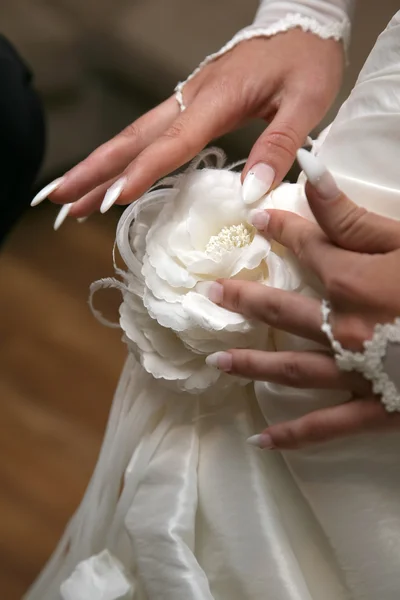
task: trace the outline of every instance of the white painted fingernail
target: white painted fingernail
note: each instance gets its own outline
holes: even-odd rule
[[[222,371],[226,371],[227,372],[231,370],[232,366],[233,358],[231,354],[227,352],[216,352],[206,357],[206,362],[207,365],[218,369]]]
[[[336,198],[341,193],[333,177],[321,160],[316,156],[304,149],[299,149],[297,153],[297,159],[300,166],[306,175],[308,180],[322,199],[328,200]]]
[[[251,204],[259,200],[270,190],[275,178],[275,172],[273,168],[264,163],[259,163],[254,165],[247,174],[243,183],[242,190],[242,195],[243,201],[247,204]]]
[[[85,217],[77,218],[77,222],[80,224],[84,223],[88,218],[88,216],[83,216]]]
[[[53,226],[54,230],[57,231],[61,226],[65,220],[72,206],[72,202],[64,205],[59,212]]]
[[[273,449],[274,447],[271,436],[270,435],[266,433],[262,433],[262,434],[253,435],[246,440],[248,444],[262,449]]]
[[[216,282],[199,282],[196,286],[196,291],[206,297],[210,299],[213,303],[217,304],[221,304],[223,300],[223,287],[220,283]]]
[[[61,177],[56,179],[47,185],[41,190],[38,192],[31,202],[30,206],[35,207],[43,201],[53,192],[60,187],[63,182],[65,178]]]
[[[266,211],[254,210],[250,211],[249,218],[250,223],[260,231],[265,231],[267,228],[270,219],[270,215]]]
[[[127,179],[126,177],[122,177],[114,182],[107,191],[103,201],[100,208],[100,212],[103,214],[109,210],[115,203],[124,189]]]

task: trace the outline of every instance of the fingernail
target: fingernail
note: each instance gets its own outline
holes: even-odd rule
[[[223,300],[223,287],[220,283],[216,282],[199,282],[196,286],[196,291],[206,297],[210,299],[213,303],[217,304],[221,304]]]
[[[267,228],[270,219],[270,215],[265,211],[253,210],[255,211],[250,211],[249,218],[250,223],[260,231],[265,231]]]
[[[262,433],[262,434],[253,435],[246,440],[248,444],[262,449],[273,449],[274,447],[271,436],[270,435],[266,433]]]
[[[84,216],[86,217],[77,218],[77,222],[80,224],[85,222],[88,218],[88,216]]]
[[[328,200],[336,198],[341,193],[333,177],[320,159],[316,156],[304,149],[299,149],[297,153],[297,159],[300,166],[306,175],[308,180],[315,189],[321,198]]]
[[[123,190],[125,186],[127,179],[126,177],[122,177],[114,182],[106,192],[105,196],[100,208],[100,212],[103,214],[109,210],[113,206]]]
[[[56,179],[47,185],[41,190],[37,193],[31,202],[30,207],[34,207],[41,203],[44,200],[61,185],[65,178],[61,177]]]
[[[244,203],[251,204],[257,201],[269,191],[275,179],[275,172],[273,168],[264,163],[259,163],[254,165],[247,174],[243,183],[242,190],[242,196]]]
[[[210,366],[226,372],[230,371],[232,367],[233,358],[231,354],[227,352],[216,352],[206,357],[206,365]]]
[[[65,220],[72,206],[72,202],[64,205],[59,212],[53,226],[54,230],[57,231],[61,226]]]

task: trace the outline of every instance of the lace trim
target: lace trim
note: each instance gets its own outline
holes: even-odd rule
[[[186,109],[186,105],[184,104],[183,91],[184,86],[190,81],[207,65],[223,55],[230,51],[240,43],[244,41],[259,37],[271,37],[295,28],[301,28],[303,31],[312,33],[323,39],[343,40],[345,45],[345,49],[347,49],[351,25],[347,18],[340,23],[333,23],[329,25],[323,25],[315,19],[301,15],[300,13],[289,13],[286,17],[267,27],[248,28],[239,32],[226,44],[218,51],[206,57],[194,71],[189,76],[185,81],[178,83],[175,89],[175,96],[182,112]]]
[[[329,316],[331,312],[331,304],[323,299],[321,307],[321,311],[323,323],[321,329],[329,339],[338,367],[344,371],[356,371],[360,373],[371,382],[374,394],[380,395],[383,404],[388,412],[400,412],[400,394],[396,386],[386,372],[383,362],[387,352],[388,343],[400,344],[400,318],[395,319],[394,323],[379,324],[375,326],[372,338],[363,343],[364,352],[354,352],[344,349],[340,343],[334,337],[329,320]]]

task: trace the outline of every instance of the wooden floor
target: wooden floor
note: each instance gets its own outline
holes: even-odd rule
[[[17,227],[0,254],[0,596],[2,600],[19,600],[52,551],[68,519],[79,502],[95,462],[115,386],[125,355],[125,350],[118,331],[105,328],[92,317],[87,304],[88,288],[93,280],[112,274],[111,252],[118,213],[93,217],[81,225],[70,219],[56,234],[51,227],[57,210],[49,204],[29,211]],[[119,300],[117,292],[109,291],[99,295],[97,303],[110,316],[116,317],[116,309]]]

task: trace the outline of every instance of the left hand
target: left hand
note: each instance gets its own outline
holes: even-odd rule
[[[354,351],[363,349],[363,342],[371,337],[376,323],[392,322],[400,313],[400,223],[368,212],[356,205],[339,191],[331,175],[326,171],[315,180],[315,187],[308,181],[306,189],[308,200],[319,226],[292,213],[276,210],[268,210],[269,221],[264,217],[265,226],[263,233],[290,249],[303,265],[315,273],[321,281],[332,307],[331,324],[335,338],[346,348]],[[263,448],[294,449],[311,443],[322,442],[367,430],[400,428],[400,414],[387,412],[377,397],[372,394],[370,383],[357,373],[339,371],[332,354],[312,352],[268,352],[236,349],[225,353],[218,353],[208,362],[229,373],[256,380],[268,381],[300,388],[343,389],[352,391],[352,401],[336,406],[318,410],[293,421],[273,425],[249,441]],[[321,343],[329,347],[329,343],[321,328],[321,308],[319,300],[249,282],[225,280],[212,285],[210,298],[222,306],[251,318],[261,320],[274,327]],[[255,225],[262,225],[264,212]]]
[[[50,184],[34,198],[34,206],[50,195],[50,199],[57,204],[65,204],[70,216],[79,217],[87,216],[99,208],[104,212],[115,202],[122,205],[131,203],[149,189],[156,181],[174,171],[195,157],[210,141],[242,126],[250,119],[265,119],[269,125],[254,146],[242,175],[242,180],[256,164],[264,163],[263,173],[270,181],[264,180],[265,189],[279,184],[293,163],[296,151],[305,141],[308,134],[323,118],[335,97],[341,82],[344,58],[342,43],[334,40],[324,40],[311,33],[295,29],[268,38],[260,38],[244,41],[229,52],[209,64],[184,86],[184,98],[188,108],[181,113],[174,95],[132,123],[112,139],[98,148],[88,157],[59,179]],[[65,217],[68,212],[59,213]]]

